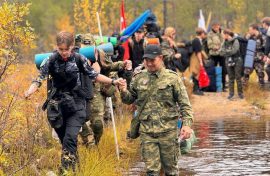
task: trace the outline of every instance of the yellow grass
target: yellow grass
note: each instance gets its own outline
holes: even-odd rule
[[[250,77],[249,83],[247,88],[245,88],[244,94],[247,101],[251,104],[255,106],[256,106],[261,109],[265,109],[265,105],[267,104],[266,98],[267,94],[261,87],[260,89],[257,79],[258,79],[256,74],[257,73],[253,72]]]
[[[7,91],[1,99],[0,106],[0,111],[4,111],[11,99],[13,92],[17,92],[16,100],[10,110],[8,119],[8,123],[3,131],[5,135],[1,136],[0,157],[0,175],[14,175],[18,176],[41,175],[46,175],[47,171],[52,171],[57,174],[60,165],[61,147],[58,141],[52,138],[51,134],[51,130],[47,121],[46,113],[41,111],[41,106],[46,96],[46,84],[29,100],[26,101],[23,97],[23,93],[28,87],[33,79],[38,75],[34,65],[19,65],[18,69],[5,82],[0,85],[0,91]],[[130,167],[138,158],[138,141],[131,141],[126,139],[126,131],[129,130],[130,122],[129,114],[128,110],[124,110],[125,113],[123,119],[116,115],[116,124],[118,140],[121,154],[119,162],[116,158],[115,147],[112,127],[111,125],[105,129],[98,148],[94,147],[90,149],[83,147],[79,139],[79,151],[80,163],[77,169],[77,174],[71,173],[69,175],[86,176],[96,176],[103,175],[114,176],[119,175]]]

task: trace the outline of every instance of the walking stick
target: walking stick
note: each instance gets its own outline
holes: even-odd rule
[[[107,97],[107,101],[108,101],[111,112],[112,123],[113,125],[114,136],[116,148],[117,159],[119,160],[119,149],[117,137],[116,130],[115,122],[114,117],[113,109],[112,105],[112,101],[111,97]]]
[[[117,158],[119,161],[119,149],[118,142],[117,138],[116,129],[115,123],[113,110],[112,101],[111,97],[107,97],[106,100],[109,104],[109,106],[111,114],[112,121],[114,134],[115,143],[116,147],[116,152]],[[96,12],[98,25],[100,38],[101,40],[102,43],[103,41],[102,32],[100,22],[99,14],[100,13]]]

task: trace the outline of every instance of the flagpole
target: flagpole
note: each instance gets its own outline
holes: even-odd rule
[[[205,30],[208,30],[210,23],[212,14],[211,10],[210,13],[209,13],[206,25],[207,29]]]
[[[99,31],[100,38],[101,44],[103,41],[102,32],[100,22],[99,14],[100,13],[96,12],[97,19]]]

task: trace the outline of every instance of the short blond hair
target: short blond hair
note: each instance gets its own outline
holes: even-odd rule
[[[168,37],[172,37],[170,36],[175,32],[176,32],[175,28],[171,27],[167,27],[164,32],[164,36]]]

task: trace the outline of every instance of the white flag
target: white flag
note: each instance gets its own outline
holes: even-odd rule
[[[198,27],[199,27],[205,30],[206,32],[205,19],[203,15],[201,8],[199,12],[199,16]]]

